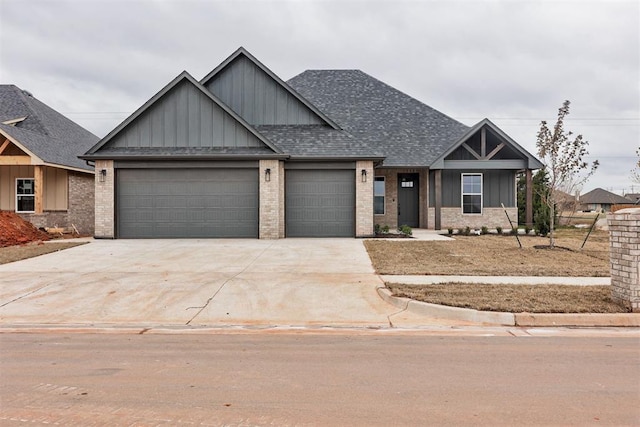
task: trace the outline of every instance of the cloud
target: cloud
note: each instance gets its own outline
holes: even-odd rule
[[[487,116],[529,150],[535,152],[535,137],[540,119],[552,120],[564,98],[572,100],[572,117],[595,120],[575,120],[575,128],[591,141],[592,154],[631,157],[640,135],[640,4],[636,1],[475,1],[371,1],[327,0],[288,1],[32,0],[0,0],[0,74],[3,83],[16,83],[60,111],[78,113],[70,117],[102,137],[184,69],[199,80],[242,44],[284,80],[310,68],[358,68],[469,125]],[[629,182],[611,171],[597,175],[599,181],[622,190]]]

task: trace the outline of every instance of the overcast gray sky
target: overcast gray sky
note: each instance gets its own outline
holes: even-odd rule
[[[489,118],[533,154],[540,120],[554,121],[563,99],[573,102],[565,128],[581,134],[590,142],[590,160],[599,159],[602,167],[585,185],[584,192],[599,186],[617,192],[640,192],[640,184],[629,179],[640,143],[640,1],[427,1],[379,0],[297,1],[129,0],[0,0],[0,83],[17,85],[102,138],[184,69],[199,80],[242,45],[285,81],[306,69],[360,69],[468,125]]]

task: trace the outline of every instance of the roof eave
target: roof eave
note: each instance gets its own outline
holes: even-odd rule
[[[156,161],[179,160],[261,160],[285,160],[290,157],[285,154],[212,154],[198,155],[176,154],[163,154],[165,155],[151,154],[144,155],[136,154],[95,154],[79,156],[81,160],[135,160]]]

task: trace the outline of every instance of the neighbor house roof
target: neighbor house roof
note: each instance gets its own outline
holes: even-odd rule
[[[601,188],[597,188],[593,190],[580,196],[579,199],[580,203],[585,204],[629,204],[629,200],[626,198],[616,194],[612,193]]]
[[[639,204],[640,202],[640,193],[628,193],[625,195],[625,199],[626,198],[635,204]]]
[[[295,90],[334,120],[338,125],[352,134],[355,140],[372,151],[385,154],[384,166],[401,167],[428,166],[449,148],[465,135],[470,128],[457,121],[392,87],[359,70],[308,70],[286,82]]]
[[[0,133],[16,144],[22,149],[37,157],[45,163],[56,166],[87,170],[94,169],[77,157],[86,151],[97,142],[99,138],[55,110],[40,101],[28,92],[21,89],[14,85],[0,85]]]

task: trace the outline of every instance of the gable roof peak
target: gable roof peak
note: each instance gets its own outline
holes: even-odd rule
[[[241,46],[202,79],[200,80],[200,84],[204,87],[208,87],[210,82],[223,72],[228,67],[239,57],[243,56],[263,72],[279,86],[296,99],[328,125],[335,129],[340,129],[340,126],[327,115],[319,109],[278,76],[261,62],[246,49]]]

